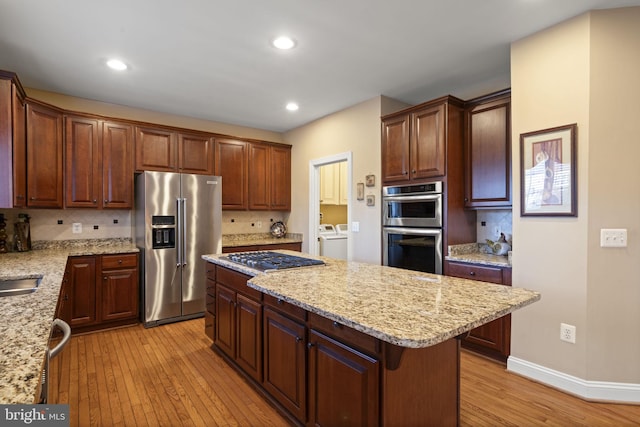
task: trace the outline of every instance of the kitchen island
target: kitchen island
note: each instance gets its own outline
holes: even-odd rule
[[[7,280],[25,278],[42,278],[36,291],[28,294],[4,297],[0,298],[0,376],[0,404],[31,404],[37,402],[37,395],[43,363],[51,334],[52,322],[55,316],[67,260],[69,256],[79,256],[139,252],[129,239],[106,239],[60,242],[52,242],[41,249],[24,252],[14,252],[0,255],[0,280]]]
[[[298,424],[326,425],[457,425],[459,420],[459,337],[472,329],[539,300],[540,294],[529,290],[369,264],[321,258],[327,265],[278,271],[264,274],[247,266],[236,264],[218,255],[205,255],[204,259],[211,263],[207,270],[211,285],[216,289],[213,299],[215,323],[214,348],[249,377],[270,399],[290,413]],[[273,361],[278,357],[287,360],[281,364]]]

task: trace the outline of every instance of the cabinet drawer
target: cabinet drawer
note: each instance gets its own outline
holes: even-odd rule
[[[206,266],[206,275],[207,279],[210,279],[215,281],[216,277],[216,268],[215,264],[211,263],[207,263]]]
[[[269,305],[277,311],[303,321],[306,320],[306,310],[300,307],[294,305],[283,300],[270,295],[264,294],[263,299],[264,304]]]
[[[359,349],[370,354],[377,354],[380,352],[379,341],[375,338],[334,321],[309,312],[308,315],[310,328],[319,330],[332,337],[348,345]]]
[[[102,269],[107,269],[128,268],[137,267],[137,254],[132,253],[129,254],[102,255]]]
[[[215,281],[208,278],[207,277],[206,284],[206,290],[207,294],[214,295],[215,295]]]
[[[225,285],[225,286],[252,298],[258,301],[261,301],[262,293],[247,286],[247,281],[252,277],[220,266],[216,266],[216,282]]]
[[[501,284],[503,283],[502,272],[501,268],[494,267],[480,266],[472,264],[467,264],[450,262],[448,265],[449,269],[448,274],[451,276],[493,283]]]

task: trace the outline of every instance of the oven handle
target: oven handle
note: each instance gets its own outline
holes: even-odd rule
[[[389,233],[404,234],[422,235],[429,236],[434,236],[441,235],[444,229],[436,227],[428,228],[404,227],[395,227],[383,226],[382,228],[383,232]]]
[[[411,202],[430,201],[438,201],[442,200],[442,194],[432,194],[430,195],[416,195],[394,196],[384,196],[382,201],[388,202],[392,202],[407,201]]]
[[[63,338],[53,349],[49,350],[49,357],[52,358],[56,357],[63,349],[71,338],[71,328],[66,322],[59,318],[56,318],[52,323],[52,328],[58,327],[62,330],[63,334]]]

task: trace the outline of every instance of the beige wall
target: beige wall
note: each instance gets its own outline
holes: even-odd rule
[[[377,97],[338,112],[283,134],[285,142],[292,145],[292,198],[295,202],[289,219],[289,231],[303,233],[307,236],[309,232],[309,161],[333,155],[351,151],[353,164],[352,174],[353,184],[352,195],[356,194],[355,184],[364,181],[366,175],[371,174],[376,175],[376,187],[367,187],[365,194],[376,194],[376,205],[372,207],[366,206],[365,201],[352,201],[351,220],[360,222],[360,232],[351,234],[352,260],[376,263],[381,263],[381,246],[380,173],[381,167],[380,152],[380,122],[382,98]],[[308,251],[308,240],[303,245],[303,251]]]
[[[593,12],[580,16],[512,44],[511,55],[514,203],[513,232],[518,241],[513,256],[513,285],[537,290],[542,293],[542,301],[513,314],[512,356],[586,380],[640,383],[640,321],[639,250],[640,200],[638,196],[639,170],[635,163],[639,155],[640,113],[634,94],[639,93],[640,60],[638,56],[640,8]],[[577,122],[578,217],[574,218],[550,217],[520,217],[520,156],[519,135],[523,133]],[[628,228],[630,246],[626,249],[599,248],[599,228]],[[578,342],[572,345],[559,340],[560,322],[576,325]]]
[[[63,109],[100,115],[111,117],[145,122],[215,133],[244,138],[258,139],[275,142],[282,142],[282,134],[264,130],[205,120],[140,109],[54,93],[30,88],[26,88],[27,95],[31,98],[45,102]]]

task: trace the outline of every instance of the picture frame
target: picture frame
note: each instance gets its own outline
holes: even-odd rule
[[[357,183],[357,187],[356,197],[358,201],[364,200],[364,183]]]
[[[370,175],[366,175],[365,181],[367,187],[371,187],[375,186],[375,175],[371,174]]]
[[[576,153],[577,123],[547,129],[520,134],[521,206],[521,216],[577,216],[577,157]]]
[[[375,206],[375,195],[367,195],[366,198],[366,205],[369,206]]]

